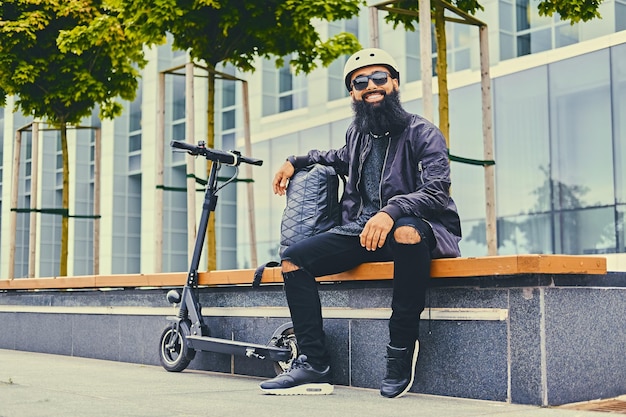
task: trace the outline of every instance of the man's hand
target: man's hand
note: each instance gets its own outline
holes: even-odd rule
[[[279,169],[276,173],[272,183],[273,188],[273,192],[278,195],[285,195],[288,182],[289,178],[293,176],[295,169],[293,165],[287,160]]]
[[[361,246],[365,247],[368,251],[373,251],[383,246],[386,240],[386,237],[393,227],[395,221],[386,212],[379,212],[371,218],[366,224],[360,236],[360,240]]]

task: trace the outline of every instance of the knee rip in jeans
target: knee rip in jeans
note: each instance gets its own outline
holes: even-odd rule
[[[292,272],[300,269],[300,267],[296,265],[289,260],[282,260],[281,265],[281,273]]]
[[[395,241],[400,244],[416,244],[421,242],[421,237],[417,229],[411,226],[399,226],[394,232],[393,236]]]

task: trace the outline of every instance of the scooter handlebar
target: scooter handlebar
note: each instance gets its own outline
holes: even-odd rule
[[[237,166],[243,163],[260,166],[263,164],[263,160],[241,156],[240,152],[234,151],[226,152],[205,147],[203,141],[196,145],[181,141],[172,140],[169,145],[173,148],[181,149],[186,151],[192,155],[200,155],[211,161],[223,163],[229,165]]]

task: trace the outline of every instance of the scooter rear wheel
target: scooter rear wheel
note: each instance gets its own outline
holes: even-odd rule
[[[275,373],[278,375],[282,373],[290,368],[292,363],[299,355],[299,350],[296,337],[294,331],[292,327],[291,327],[284,330],[278,337],[274,337],[269,343],[268,345],[275,347],[289,348],[291,350],[291,354],[290,358],[286,361],[277,361],[273,363]]]
[[[164,329],[160,338],[159,351],[160,362],[164,369],[170,372],[179,372],[184,370],[195,356],[196,350],[190,349],[186,339],[190,334],[190,325],[188,321],[180,321],[178,331],[175,325],[171,325]]]

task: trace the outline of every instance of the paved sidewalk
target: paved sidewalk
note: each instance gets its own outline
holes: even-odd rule
[[[100,416],[115,417],[134,416],[138,417],[211,416],[220,417],[335,416],[386,416],[464,417],[485,416],[510,417],[608,417],[606,413],[544,408],[483,401],[415,394],[410,393],[400,399],[385,399],[375,390],[337,386],[331,396],[276,396],[262,394],[257,386],[261,379],[190,370],[179,373],[169,373],[159,367],[117,362],[0,349],[0,417],[96,417]]]

